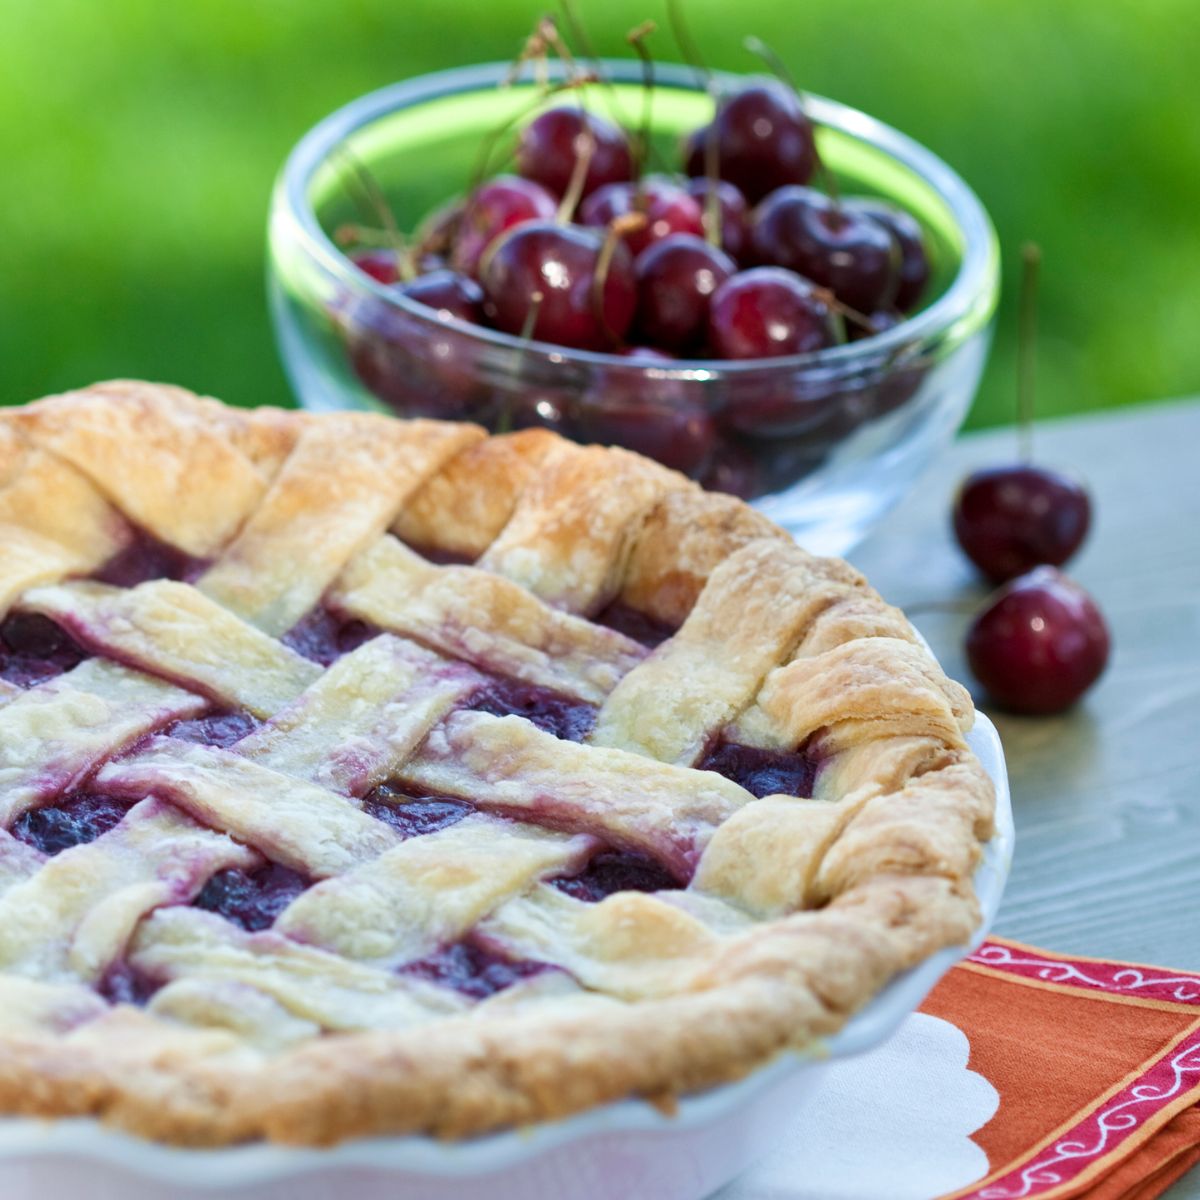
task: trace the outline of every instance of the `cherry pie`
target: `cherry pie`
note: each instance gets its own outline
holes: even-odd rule
[[[307,1144],[410,1130],[454,1137],[550,1118],[633,1094],[660,1100],[726,1080],[834,1030],[896,972],[969,935],[979,919],[970,876],[991,829],[993,789],[962,738],[974,715],[966,692],[946,679],[905,620],[842,561],[812,557],[745,505],[623,450],[576,446],[540,429],[493,437],[467,424],[230,408],[170,387],[112,382],[0,414],[0,1112],[95,1116],[153,1139],[204,1146],[264,1138]]]

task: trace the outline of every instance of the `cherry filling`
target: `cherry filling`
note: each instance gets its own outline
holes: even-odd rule
[[[713,771],[740,785],[759,798],[774,794],[782,794],[805,798],[811,797],[819,764],[802,750],[792,752],[762,749],[736,743],[718,742],[697,765],[701,769]]]
[[[13,836],[48,855],[52,856],[73,847],[94,841],[117,825],[133,805],[128,801],[89,792],[81,792],[67,795],[55,805],[32,809],[21,814],[10,829]]]
[[[363,799],[362,810],[387,824],[406,838],[419,836],[440,830],[456,823],[472,813],[474,809],[468,803],[441,796],[413,796],[388,783],[376,788]]]
[[[193,903],[195,907],[219,914],[247,931],[256,932],[269,928],[284,909],[313,882],[294,870],[275,863],[269,863],[251,871],[235,868],[220,871],[211,877]]]
[[[344,655],[354,650],[378,634],[379,630],[360,620],[341,617],[323,607],[317,607],[298,622],[282,639],[285,644],[304,657],[327,667]]]
[[[618,601],[614,601],[593,619],[595,623],[614,630],[649,648],[654,648],[672,636],[677,631],[674,627]]]
[[[476,693],[466,706],[470,709],[498,716],[516,715],[563,740],[579,742],[584,740],[595,723],[596,709],[589,704],[539,686],[508,679],[496,679]]]
[[[20,687],[30,687],[70,670],[88,657],[88,653],[72,639],[68,633],[48,618],[39,614],[18,612],[8,615],[0,625],[0,678]]]
[[[243,711],[220,711],[193,718],[178,721],[164,729],[163,733],[173,738],[196,744],[218,748],[228,748],[258,728],[260,722],[252,715]]]
[[[557,878],[551,881],[556,888],[579,900],[596,902],[620,891],[652,892],[679,888],[679,882],[661,865],[648,857],[639,854],[616,851],[606,851],[594,856],[582,872],[574,876]]]
[[[204,566],[203,562],[143,531],[138,531],[132,541],[103,565],[92,577],[99,582],[127,588],[156,579],[191,580],[199,575]]]
[[[510,986],[518,981],[538,974],[550,968],[547,964],[525,960],[513,961],[500,956],[472,941],[467,940],[442,947],[427,957],[404,966],[401,973],[454,989],[471,998],[482,1000]]]
[[[405,542],[406,546],[431,563],[438,565],[470,565],[476,560],[467,555],[451,550],[431,546],[419,545]]]
[[[112,964],[95,986],[102,998],[113,1004],[128,1004],[142,1008],[162,985],[125,960],[118,960]]]

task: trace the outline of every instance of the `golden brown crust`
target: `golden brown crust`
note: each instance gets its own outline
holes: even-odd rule
[[[683,624],[716,566],[748,543],[766,538],[778,542],[791,542],[783,531],[733,496],[690,489],[670,492],[650,510],[635,540],[620,596],[623,603],[672,627]]]
[[[970,877],[991,829],[993,789],[962,738],[974,715],[966,692],[946,679],[906,622],[842,562],[809,556],[740,500],[703,493],[675,474],[622,451],[575,447],[542,430],[491,439],[470,426],[229,408],[175,388],[117,381],[0,415],[0,601],[55,614],[79,613],[98,647],[125,662],[169,663],[173,683],[240,702],[319,743],[341,687],[353,708],[330,727],[352,742],[399,683],[393,670],[355,691],[349,654],[327,676],[274,641],[324,593],[350,607],[380,585],[413,592],[411,616],[393,615],[396,631],[468,663],[480,645],[460,592],[503,606],[506,672],[605,703],[592,747],[570,746],[570,762],[518,717],[443,718],[471,668],[393,641],[422,687],[421,728],[391,729],[385,751],[429,739],[411,769],[451,772],[461,788],[509,789],[497,804],[539,811],[560,761],[595,786],[572,813],[587,833],[528,835],[529,876],[507,861],[514,882],[481,926],[501,945],[558,941],[570,949],[572,973],[547,973],[466,1012],[399,981],[370,937],[330,936],[369,961],[347,961],[274,932],[251,937],[218,920],[165,920],[192,911],[126,895],[132,955],[183,963],[192,925],[211,937],[224,974],[180,972],[144,1011],[104,1002],[69,965],[88,941],[68,928],[62,979],[42,983],[0,968],[0,1111],[43,1116],[88,1115],[166,1142],[212,1147],[264,1137],[298,1145],[409,1131],[456,1137],[561,1116],[632,1094],[660,1099],[739,1077],[777,1054],[828,1034],[897,972],[970,936],[979,919]],[[351,805],[268,756],[233,773],[264,782],[249,799],[191,766],[205,756],[162,738],[108,774],[186,797],[189,811],[226,814],[220,831],[283,839],[299,867],[347,854],[350,868],[306,894],[309,908],[325,903],[324,930],[380,882],[419,906],[425,871]],[[813,800],[752,796],[718,776],[706,775],[719,800],[688,824],[699,786],[650,812],[641,802],[638,753],[685,765],[720,735],[759,746],[808,749],[821,762]],[[601,829],[697,868],[689,889],[583,904],[540,882],[539,864],[566,854]],[[215,565],[197,590],[162,582],[124,593],[77,582],[132,539],[137,528]],[[655,655],[572,614],[594,615],[614,598],[681,631]],[[0,829],[0,891],[33,887],[44,860]],[[278,830],[253,814],[305,794],[324,818]],[[334,779],[375,778],[361,749],[328,770],[307,741],[292,756]],[[476,570],[420,564],[384,529],[417,547],[480,561]],[[190,613],[237,627],[214,659]],[[664,790],[686,788],[690,767],[646,764]],[[27,718],[19,691],[4,690],[0,715],[16,731]],[[361,1003],[372,1019],[331,1021],[341,997]],[[339,990],[325,994],[313,964],[337,963]],[[352,840],[336,842],[338,813],[350,810]],[[587,755],[603,756],[604,771],[588,772]]]
[[[487,550],[509,520],[519,498],[549,454],[561,452],[564,442],[548,430],[530,429],[516,433],[486,438],[460,453],[420,487],[398,515],[393,529],[402,540],[421,550],[432,550],[473,562]]]

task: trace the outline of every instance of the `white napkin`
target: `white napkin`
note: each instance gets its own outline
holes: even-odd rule
[[[833,1065],[818,1094],[806,1106],[782,1145],[711,1200],[931,1200],[982,1178],[989,1170],[985,1154],[968,1136],[992,1118],[999,1104],[998,1093],[986,1079],[967,1068],[969,1041],[963,1032],[948,1021],[915,1012],[887,1043],[861,1056]]]

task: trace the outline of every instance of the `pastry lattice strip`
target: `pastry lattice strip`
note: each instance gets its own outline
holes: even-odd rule
[[[13,527],[0,550],[0,603],[47,614],[110,663],[94,660],[26,693],[0,688],[0,722],[16,733],[96,705],[97,723],[70,731],[41,772],[17,735],[1,760],[9,818],[53,800],[104,760],[207,703],[246,711],[264,723],[226,752],[157,736],[101,770],[93,782],[136,803],[110,833],[49,858],[6,833],[0,836],[0,913],[38,909],[33,935],[0,936],[0,1002],[25,1015],[42,1003],[45,1023],[81,1049],[125,1028],[168,1039],[172,1028],[204,1027],[193,1052],[222,1055],[243,1042],[277,1051],[327,1029],[418,1029],[469,1008],[452,990],[398,974],[395,968],[465,933],[509,957],[552,960],[589,988],[629,1000],[786,986],[812,1031],[815,1011],[845,1011],[898,967],[969,929],[974,911],[964,881],[990,825],[987,783],[961,744],[971,707],[915,644],[909,626],[842,564],[810,558],[737,501],[704,495],[675,475],[623,453],[573,447],[539,431],[494,440],[464,426],[231,410],[172,390],[119,383],[32,407],[0,424],[0,525]],[[255,934],[187,905],[215,870],[255,868],[265,855],[319,881],[291,902],[271,930]],[[560,741],[520,719],[460,710],[489,671],[601,706],[591,746]],[[816,747],[818,800],[751,794],[694,763],[719,738],[765,748]],[[600,843],[648,853],[691,883],[688,889],[580,902],[548,881],[578,869]],[[477,814],[408,841],[361,807],[372,787],[393,778],[466,798]],[[139,537],[140,529],[194,558],[197,587],[161,579],[125,591],[79,580]],[[324,672],[278,639],[320,603],[388,630]],[[106,1007],[89,988],[122,959],[163,985],[141,1015]],[[654,654],[589,618],[616,599],[680,629]],[[389,525],[415,546],[458,552],[476,566],[435,566],[384,532]],[[510,990],[514,1011],[556,994],[553,977]],[[154,471],[128,471],[130,439],[144,439]]]

